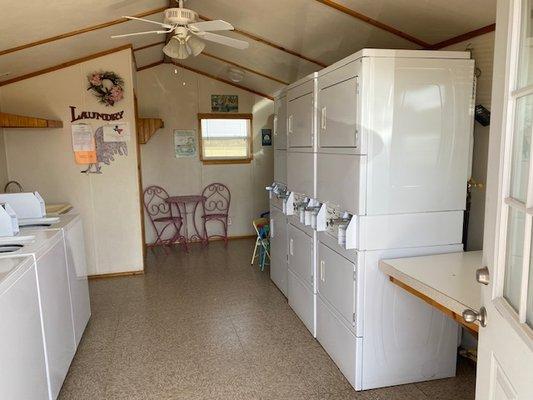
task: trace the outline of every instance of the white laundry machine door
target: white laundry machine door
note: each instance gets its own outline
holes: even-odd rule
[[[89,292],[87,274],[87,265],[84,241],[83,226],[81,218],[76,219],[64,229],[64,237],[67,261],[70,296],[72,304],[72,313],[74,328],[75,342],[77,346],[80,341],[91,314]]]
[[[286,297],[288,294],[287,283],[288,263],[288,259],[287,255],[288,251],[288,246],[287,217],[277,208],[271,207],[270,213],[271,219],[271,260],[270,275],[271,279]]]
[[[309,236],[304,232],[291,224],[288,225],[289,245],[289,269],[306,284],[313,288],[314,284],[313,257],[313,238]]]
[[[47,360],[47,367],[51,398],[56,400],[75,353],[75,344],[67,268],[65,253],[62,239],[59,234],[57,239],[43,254],[39,255],[36,261],[37,276],[41,306],[41,311]]]
[[[39,400],[48,399],[49,394],[47,381],[44,346],[43,341],[35,267],[32,260],[31,265],[21,267],[25,269],[4,292],[0,290],[0,377],[0,398],[6,400]]]

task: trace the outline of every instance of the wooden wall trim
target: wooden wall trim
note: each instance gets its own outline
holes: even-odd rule
[[[249,38],[255,41],[259,42],[287,53],[299,58],[303,59],[309,62],[313,63],[322,67],[326,67],[328,65],[322,62],[303,55],[293,50],[287,48],[263,38],[256,35],[252,33],[235,28],[233,32],[235,32],[241,35]],[[203,20],[208,21],[213,20],[210,18],[199,14],[199,18]]]
[[[244,86],[225,79],[209,73],[181,64],[177,62],[170,62],[172,64],[185,69],[207,77],[221,82],[238,88],[242,90],[247,91],[256,95],[272,100],[275,100],[272,96],[259,92]]]
[[[440,42],[433,44],[426,48],[430,50],[437,50],[455,44],[465,41],[484,34],[495,31],[496,25],[495,23],[478,29],[462,34]]]
[[[111,49],[106,50],[83,57],[72,60],[50,67],[43,69],[30,73],[23,75],[4,81],[0,82],[0,87],[40,75],[71,66],[93,59],[117,52],[132,48],[132,44],[129,44]]]
[[[214,55],[206,52],[203,52],[199,54],[205,56],[236,67],[238,68],[252,73],[265,78],[279,83],[284,85],[288,85],[289,83],[287,82],[272,76],[268,75],[256,70],[252,69],[231,61]]]
[[[360,20],[365,22],[371,25],[386,31],[395,35],[418,45],[422,47],[427,47],[432,45],[407,33],[399,30],[356,11],[336,2],[332,0],[314,0],[322,4],[337,10],[343,13]]]
[[[91,26],[81,29],[50,37],[22,45],[0,51],[0,56],[14,52],[27,49],[33,47],[66,38],[108,27],[130,21],[125,18],[121,18],[96,25]],[[163,7],[155,9],[149,10],[138,14],[132,15],[136,17],[141,18],[164,11],[168,7]]]

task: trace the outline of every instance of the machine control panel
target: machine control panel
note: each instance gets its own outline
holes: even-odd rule
[[[323,204],[320,208],[317,215],[316,230],[319,231],[325,231],[331,236],[337,238],[338,245],[345,249],[357,249],[357,216],[341,210],[339,207],[331,204]]]

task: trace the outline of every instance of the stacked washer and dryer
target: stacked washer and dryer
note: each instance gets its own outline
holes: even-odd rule
[[[360,390],[454,376],[459,328],[453,320],[391,283],[378,269],[378,262],[382,259],[461,251],[463,218],[466,202],[466,187],[470,172],[473,118],[474,63],[467,52],[383,50],[365,49],[287,87],[288,182],[285,210],[289,214],[288,241],[289,254],[288,297],[290,305],[321,344],[356,390]]]
[[[287,230],[288,220],[286,214],[286,200],[288,196],[287,187],[287,127],[286,122],[287,110],[286,91],[285,89],[276,94],[275,99],[275,114],[273,123],[274,168],[274,183],[266,189],[269,191],[270,203],[270,244],[271,248],[270,275],[272,280],[284,295],[288,297],[288,247]]]

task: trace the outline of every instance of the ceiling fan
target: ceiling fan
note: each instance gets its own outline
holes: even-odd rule
[[[139,35],[152,34],[171,34],[173,35],[163,49],[164,53],[171,58],[180,59],[185,59],[192,55],[195,56],[199,55],[205,47],[205,40],[232,47],[238,49],[245,49],[249,47],[248,42],[213,33],[213,31],[229,31],[235,29],[231,24],[222,20],[202,21],[198,21],[199,17],[195,11],[183,8],[183,0],[175,0],[179,3],[179,8],[170,8],[165,10],[163,23],[146,19],[128,16],[123,17],[132,20],[137,20],[161,26],[165,30],[157,30],[131,33],[111,36],[113,38],[119,38]]]

